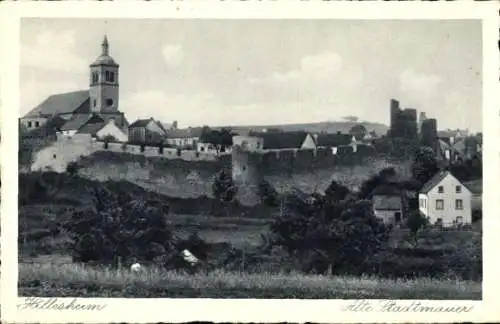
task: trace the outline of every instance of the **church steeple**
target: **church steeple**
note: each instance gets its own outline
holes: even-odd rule
[[[104,56],[109,56],[109,45],[107,36],[105,33],[103,41],[101,45],[102,49],[102,51],[101,55]]]
[[[109,42],[106,34],[105,33],[101,46],[101,53],[97,58],[90,66],[90,87],[89,91],[91,102],[91,111],[99,113],[110,113],[118,111],[119,89],[119,66],[109,54]]]

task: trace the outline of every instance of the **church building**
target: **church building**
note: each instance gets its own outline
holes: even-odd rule
[[[104,127],[112,124],[116,125],[116,130],[127,134],[129,125],[123,113],[119,111],[119,66],[109,54],[109,44],[106,34],[101,45],[101,53],[90,66],[90,71],[89,89],[85,90],[56,94],[50,96],[20,119],[22,130],[27,134],[36,133],[40,136],[52,134],[76,134],[90,127],[84,127],[89,123],[93,123],[93,129],[98,130],[100,126]]]

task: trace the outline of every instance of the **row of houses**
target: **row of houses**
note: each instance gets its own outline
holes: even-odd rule
[[[483,139],[481,134],[474,134],[476,135],[469,134],[468,130],[447,130],[438,132],[438,149],[437,147],[438,158],[448,161],[457,161],[470,159],[482,153]]]
[[[303,131],[294,131],[286,132],[278,130],[270,131],[247,131],[231,132],[232,141],[224,145],[219,143],[211,142],[204,133],[212,131],[209,127],[194,127],[179,129],[176,122],[170,125],[158,121],[152,118],[137,120],[130,125],[122,113],[114,113],[110,114],[102,113],[76,114],[67,119],[58,115],[49,119],[42,125],[32,125],[26,124],[28,132],[24,132],[27,137],[39,137],[70,138],[78,134],[88,134],[97,139],[140,145],[172,147],[180,148],[184,150],[195,150],[201,153],[212,153],[219,154],[230,153],[233,145],[238,145],[250,151],[302,150],[328,147],[333,149],[335,154],[338,150],[347,149],[356,151],[359,145],[369,145],[372,138],[370,134],[358,140],[354,135],[339,133],[325,133],[315,134]]]

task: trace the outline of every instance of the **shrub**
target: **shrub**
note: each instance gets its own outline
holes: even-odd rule
[[[416,211],[412,211],[406,221],[406,225],[410,231],[411,235],[413,236],[415,245],[417,245],[418,241],[418,231],[422,228],[428,224],[427,218],[417,210]]]
[[[318,195],[312,197],[299,192],[287,196],[281,214],[271,225],[271,239],[274,245],[284,247],[292,258],[299,259],[304,266],[302,270],[309,272],[324,272],[328,268],[337,273],[360,273],[362,264],[368,259],[387,245],[388,235],[388,229],[374,216],[370,201],[357,201],[348,199],[331,203]]]
[[[213,194],[215,198],[221,202],[232,202],[236,194],[236,187],[233,182],[232,177],[222,170],[215,179],[212,185]]]
[[[77,162],[70,162],[67,166],[65,171],[71,175],[75,175],[77,174],[80,167]]]
[[[144,200],[134,200],[132,196],[124,191],[113,192],[104,187],[90,190],[94,200],[94,207],[75,212],[64,225],[74,240],[73,257],[75,261],[87,262],[92,261],[111,262],[117,265],[120,260],[126,262],[132,258],[140,260],[151,261],[163,255],[171,253],[174,249],[172,233],[166,221],[164,213],[166,209]]]
[[[268,182],[264,180],[259,184],[259,195],[261,198],[262,203],[269,206],[278,206],[279,202],[278,198],[278,194],[276,190],[272,186],[269,182]]]

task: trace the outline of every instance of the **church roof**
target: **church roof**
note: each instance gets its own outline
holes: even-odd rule
[[[118,66],[114,60],[109,54],[109,45],[108,40],[106,34],[101,45],[102,47],[102,51],[100,55],[91,65],[92,66],[103,65],[107,65]]]
[[[100,55],[91,65],[91,66],[102,65],[107,65],[118,66],[112,57],[108,55]]]
[[[90,107],[89,90],[83,90],[81,91],[76,91],[52,95],[47,98],[39,105],[26,114],[25,117],[34,117],[45,116],[43,117],[53,116],[59,114],[81,112],[90,112]]]

